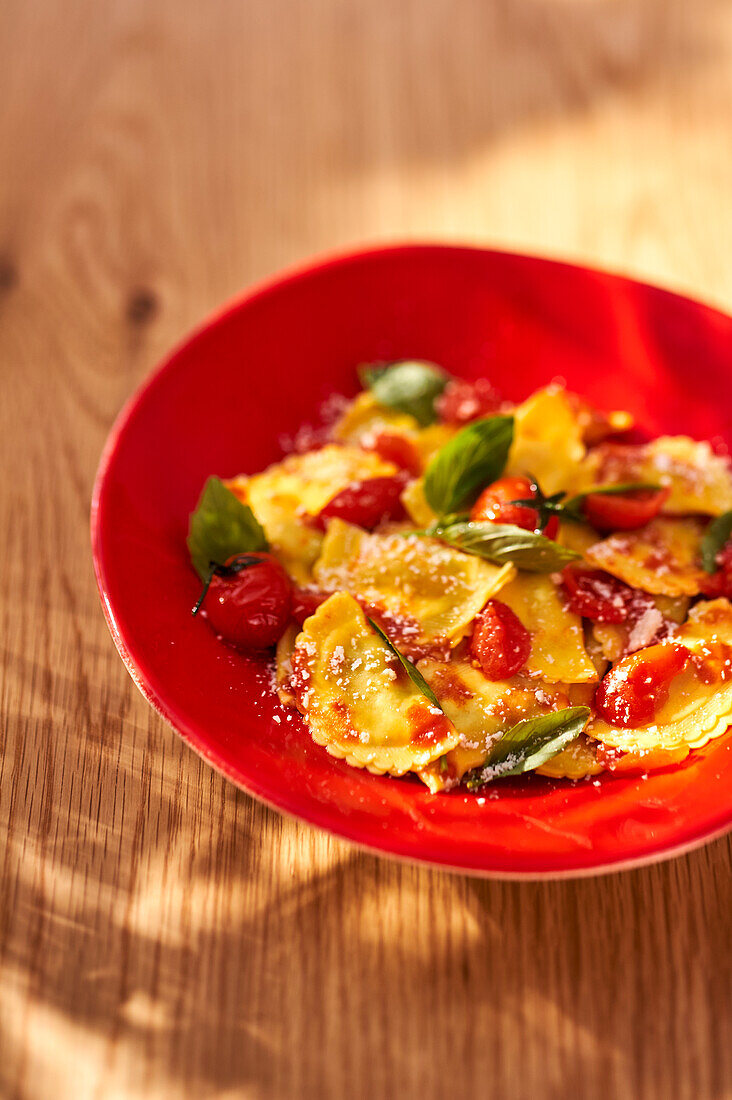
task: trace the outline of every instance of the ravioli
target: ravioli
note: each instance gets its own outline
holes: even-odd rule
[[[419,426],[417,420],[410,415],[380,405],[369,391],[364,391],[353,400],[333,427],[332,433],[334,439],[347,444],[356,445],[360,443],[367,437],[382,429],[410,435],[416,432]]]
[[[595,738],[614,747],[630,752],[643,754],[658,750],[667,752],[684,748],[698,748],[723,733],[732,723],[732,606],[726,598],[712,601],[702,601],[691,610],[688,622],[679,629],[673,640],[690,648],[693,660],[672,680],[667,701],[660,707],[652,724],[637,728],[623,728],[611,726],[598,717],[587,731]]]
[[[582,733],[551,759],[536,769],[537,773],[553,778],[576,780],[602,773],[605,769],[604,765],[598,760],[595,744]]]
[[[416,526],[421,529],[428,527],[437,520],[437,515],[428,503],[424,493],[424,479],[420,478],[408,483],[401,495],[401,501],[407,513]]]
[[[563,388],[555,384],[537,391],[514,410],[514,436],[505,473],[513,475],[533,475],[539,478],[543,491],[549,494],[572,487],[575,483],[577,467],[585,455],[582,426]]]
[[[556,539],[559,544],[580,554],[584,557],[588,550],[597,542],[602,538],[592,527],[586,524],[563,519]]]
[[[346,444],[366,446],[381,431],[402,436],[413,445],[424,469],[434,454],[450,440],[457,430],[453,425],[437,423],[422,428],[414,417],[379,404],[370,392],[363,392],[356,397],[333,428],[333,438]]]
[[[728,598],[718,598],[711,600],[700,600],[690,609],[687,620],[676,637],[681,640],[688,646],[698,642],[717,640],[732,643],[732,604]]]
[[[517,577],[500,592],[500,600],[508,605],[531,635],[531,651],[526,664],[527,671],[549,683],[579,683],[597,680],[597,671],[585,647],[581,618],[566,609],[551,577],[545,574],[519,573]]]
[[[599,651],[607,661],[614,663],[620,659],[626,652],[630,633],[627,625],[623,623],[618,624],[612,623],[592,622],[591,629],[598,646]]]
[[[657,748],[642,752],[627,752],[620,750],[616,759],[609,763],[605,757],[605,766],[610,772],[619,774],[653,771],[681,763],[692,751],[688,745],[684,744],[672,749]],[[593,742],[597,746],[600,742]]]
[[[681,519],[669,518],[657,518],[645,526],[636,530],[616,533],[596,543],[586,551],[585,558],[591,564],[646,592],[674,597],[697,595],[705,576],[698,563],[701,539],[706,525],[702,521],[690,517]]]
[[[259,474],[233,479],[227,485],[240,499],[249,504],[263,527],[272,550],[295,581],[301,585],[312,581],[311,568],[319,554],[323,533],[306,521],[305,516],[317,514],[335,494],[354,481],[393,475],[397,468],[375,454],[356,447],[330,445],[316,451],[291,455]]]
[[[603,441],[609,436],[624,432],[633,427],[634,421],[632,414],[624,410],[616,410],[606,413],[599,410],[577,395],[572,393],[567,393],[567,397],[572,407],[574,414],[581,429],[583,441],[589,446],[593,446]]]
[[[611,726],[598,717],[587,730],[593,738],[620,749],[631,752],[644,753],[656,750],[673,750],[685,745],[691,748],[700,748],[710,740],[724,733],[732,722],[732,683],[702,685],[692,667],[678,674],[671,686],[667,702],[661,707],[652,724],[637,728],[623,728]]]
[[[573,705],[580,705],[566,685],[540,683],[522,674],[500,681],[489,681],[481,671],[466,661],[440,662],[429,658],[418,661],[418,668],[436,695],[444,711],[460,735],[460,744],[449,752],[437,770],[433,767],[421,777],[434,792],[455,784],[469,771],[482,765],[491,747],[516,723]]]
[[[396,621],[395,626],[399,631],[399,643],[408,653],[422,646],[454,646],[467,632],[471,623],[490,597],[501,590],[516,573],[512,565],[496,566],[430,539],[413,536],[373,534],[339,520],[331,520],[314,573],[317,583],[326,590],[344,590],[389,613]]]
[[[598,446],[588,457],[582,468],[583,486],[636,481],[646,481],[668,487],[671,493],[661,509],[666,514],[686,514],[693,513],[714,516],[732,509],[732,473],[727,459],[715,454],[708,442],[699,442],[685,436],[664,436],[642,445],[628,445],[608,443]]]
[[[598,643],[600,651],[607,660],[614,663],[627,653],[635,652],[651,644],[664,624],[681,624],[685,620],[689,605],[689,596],[667,596],[658,594],[652,597],[653,606],[634,623],[611,623],[593,622],[590,627]]]
[[[314,741],[334,756],[378,774],[402,775],[409,770],[422,768],[456,746],[460,736],[444,713],[427,699],[405,674],[394,653],[369,625],[358,603],[345,592],[332,595],[307,619],[294,647],[291,686]]]
[[[414,771],[433,792],[448,790],[484,764],[490,749],[520,722],[582,705],[591,715],[581,733],[535,771],[550,778],[574,780],[610,772],[629,773],[674,765],[732,725],[732,602],[700,599],[703,590],[732,591],[732,574],[722,567],[711,584],[701,565],[701,546],[710,518],[732,510],[732,465],[707,443],[668,435],[640,445],[610,441],[633,424],[629,412],[601,412],[554,382],[517,405],[500,400],[486,381],[459,382],[435,402],[434,367],[416,364],[409,370],[412,407],[397,376],[379,392],[403,408],[390,408],[365,391],[347,404],[322,447],[290,456],[259,473],[227,482],[229,489],[252,509],[265,531],[269,551],[287,569],[294,589],[270,590],[277,642],[272,683],[282,704],[299,708],[317,745],[357,768],[400,776]],[[476,427],[444,455],[457,488],[474,487],[476,497],[493,485],[499,524],[517,518],[533,531],[535,518],[509,508],[518,492],[510,478],[528,475],[537,481],[536,497],[561,497],[623,482],[649,482],[667,488],[659,515],[641,528],[599,532],[591,524],[561,515],[555,539],[592,570],[602,570],[635,590],[626,601],[599,585],[596,608],[574,600],[561,583],[561,554],[552,557],[557,573],[535,573],[512,564],[500,566],[420,533],[439,519],[425,496],[425,470],[463,427],[440,419],[481,419],[483,408],[514,418],[509,457]],[[618,714],[655,713],[653,723],[634,729],[611,726],[600,717],[595,702],[598,682],[624,657],[676,642],[689,648],[689,659],[677,675],[648,699],[616,699]],[[262,543],[220,484],[201,496],[188,540],[195,566]],[[230,645],[244,637],[233,613],[247,615],[251,644],[266,639],[258,621],[265,595],[252,611],[242,608],[259,583],[253,572],[218,569],[221,605],[203,607]],[[531,750],[545,726],[563,728],[564,715],[514,731],[528,767],[542,757]],[[471,638],[477,617],[493,597],[512,611],[524,629],[502,615]],[[398,474],[404,512],[379,496],[382,487],[357,484]],[[571,612],[571,605],[607,618],[606,598],[627,608],[626,622],[604,623]],[[350,485],[341,518],[316,521],[326,503]],[[641,656],[632,663],[646,694],[654,682]],[[614,519],[629,528],[635,516],[619,500]],[[492,667],[514,673],[499,681],[488,680],[483,671]],[[677,667],[666,648],[657,667]],[[326,426],[307,436],[314,443],[325,437]],[[716,560],[728,561],[732,535]],[[521,557],[516,547],[505,546],[506,557]],[[624,664],[610,682],[622,682]]]

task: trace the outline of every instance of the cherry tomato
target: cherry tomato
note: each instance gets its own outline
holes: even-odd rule
[[[512,524],[530,531],[537,531],[538,516],[537,511],[529,506],[512,504],[513,500],[535,498],[536,492],[530,480],[525,477],[503,477],[490,485],[483,491],[472,508],[470,517],[473,522],[481,521],[502,524]],[[543,533],[550,539],[555,539],[560,525],[557,516],[552,516]]]
[[[670,492],[667,487],[657,490],[640,490],[624,494],[590,494],[584,499],[583,509],[588,521],[597,529],[601,531],[632,530],[645,525],[658,515]]]
[[[436,399],[435,407],[441,422],[459,425],[465,424],[477,418],[487,416],[497,411],[501,405],[502,401],[487,379],[478,379],[472,382],[456,379],[449,382],[441,395]]]
[[[305,587],[293,586],[292,616],[301,627],[305,620],[313,614],[321,604],[327,600],[332,592],[312,587]]]
[[[405,513],[400,498],[408,478],[402,473],[392,476],[375,478],[352,483],[335,495],[324,507],[316,518],[319,526],[324,526],[327,519],[337,518],[370,530],[384,519],[400,519]]]
[[[562,572],[562,581],[567,607],[573,613],[596,622],[611,623],[623,623],[633,616],[633,612],[637,609],[640,613],[654,605],[650,596],[631,587],[604,571],[569,565]]]
[[[565,393],[566,399],[572,408],[576,419],[581,428],[583,442],[588,446],[595,446],[611,436],[627,432],[632,426],[633,420],[629,413],[618,411],[607,413],[597,409],[575,394]]]
[[[412,440],[395,432],[382,430],[369,435],[363,440],[361,445],[366,449],[377,453],[380,457],[415,476],[419,476],[422,470],[422,462],[420,454]]]
[[[718,570],[713,574],[705,575],[700,584],[703,594],[711,598],[722,597],[732,598],[732,539],[721,548],[716,559]]]
[[[612,725],[629,728],[646,725],[652,722],[656,714],[667,698],[671,680],[683,670],[690,657],[690,651],[680,644],[661,644],[651,646],[620,660],[606,675],[599,685],[595,697],[595,706],[601,718]]]
[[[501,680],[512,676],[524,666],[531,650],[531,635],[509,606],[498,600],[490,600],[477,618],[471,641],[471,654],[479,663],[486,677],[491,680]]]
[[[292,599],[290,580],[279,562],[266,553],[238,554],[228,560],[220,573],[214,573],[203,601],[207,617],[213,629],[232,645],[245,650],[259,650],[273,645],[278,641],[289,621]]]

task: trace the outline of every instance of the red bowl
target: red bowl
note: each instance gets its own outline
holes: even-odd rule
[[[732,319],[698,303],[624,278],[542,259],[470,248],[426,245],[382,248],[321,261],[266,283],[232,303],[175,351],[128,403],[111,433],[98,473],[92,507],[92,540],[96,574],[110,631],[135,684],[189,745],[240,787],[268,804],[375,850],[463,871],[507,877],[541,877],[606,871],[671,856],[717,836],[732,825],[732,751],[729,737],[711,744],[680,766],[638,778],[603,777],[574,784],[533,777],[494,784],[481,798],[460,793],[432,795],[416,780],[377,777],[335,760],[314,744],[299,717],[282,709],[270,689],[270,670],[264,662],[239,655],[220,644],[204,621],[189,614],[200,588],[184,546],[188,519],[206,476],[258,471],[281,455],[278,439],[317,417],[322,401],[332,394],[356,392],[355,367],[363,361],[415,357],[437,361],[459,377],[487,376],[507,398],[520,399],[557,376],[602,408],[629,408],[645,430],[732,442],[732,409],[729,398]]]

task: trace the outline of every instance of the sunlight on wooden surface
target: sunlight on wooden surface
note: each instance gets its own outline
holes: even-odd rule
[[[732,1095],[729,916],[732,898],[727,839],[671,864],[599,880],[522,886],[476,881],[377,859],[252,803],[187,750],[135,692],[104,626],[91,570],[87,526],[92,479],[106,433],[125,399],[165,351],[218,304],[250,282],[314,252],[366,241],[421,238],[471,241],[576,258],[663,282],[732,309],[732,142],[732,4],[720,0],[510,0],[501,4],[446,0],[264,0],[11,2],[0,35],[4,99],[0,122],[0,340],[4,401],[0,404],[5,550],[0,562],[3,668],[1,701],[0,1094],[10,1100],[355,1097],[436,1100],[452,1091],[533,1100],[563,1096],[717,1100]]]

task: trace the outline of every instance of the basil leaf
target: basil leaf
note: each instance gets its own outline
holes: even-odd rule
[[[583,706],[563,709],[537,718],[524,720],[511,727],[491,748],[482,767],[472,772],[465,783],[470,789],[475,789],[494,778],[521,774],[539,767],[557,754],[582,731],[590,715],[590,708]]]
[[[424,532],[458,549],[498,564],[513,563],[520,569],[531,572],[544,573],[556,572],[572,561],[579,560],[582,555],[549,539],[543,535],[525,530],[517,526],[487,522],[457,522],[446,525],[436,524]]]
[[[379,625],[372,619],[368,617],[368,622],[389,648],[397,657],[410,679],[420,691],[438,710],[443,711],[434,693],[414,664],[399,651]]]
[[[703,569],[708,573],[715,573],[718,569],[717,556],[732,534],[732,511],[727,511],[713,520],[707,528],[701,542],[701,560]]]
[[[268,547],[266,536],[251,509],[237,498],[218,477],[212,476],[207,480],[195,510],[191,515],[187,543],[193,565],[204,582],[210,575],[212,564],[224,565],[228,558],[238,553],[266,551]]]
[[[571,518],[581,518],[581,507],[588,495],[623,495],[631,492],[652,490],[657,491],[661,489],[660,484],[649,482],[628,482],[594,486],[582,491],[563,501],[556,510],[559,514],[563,512]]]
[[[362,366],[358,373],[363,386],[369,389],[379,404],[412,415],[422,427],[432,424],[436,419],[434,403],[449,381],[449,375],[435,364],[416,360],[406,360],[383,366]]]
[[[498,478],[503,472],[513,438],[514,417],[497,415],[473,422],[459,432],[433,457],[426,470],[424,481],[424,494],[429,504],[438,515],[454,512],[473,500],[480,488]]]

